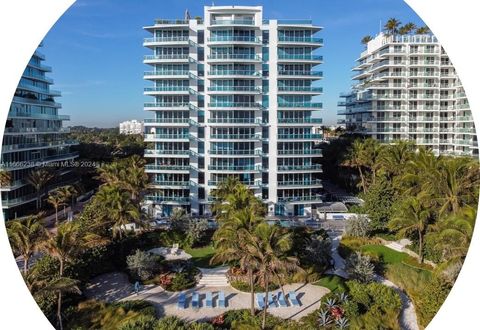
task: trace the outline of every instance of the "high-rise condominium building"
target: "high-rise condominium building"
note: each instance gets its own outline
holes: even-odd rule
[[[363,133],[384,142],[390,143],[399,140],[409,140],[432,149],[436,154],[465,155],[478,156],[478,145],[472,116],[469,105],[460,81],[450,60],[435,36],[429,35],[400,35],[390,36],[380,34],[369,42],[357,61],[353,78],[356,82],[352,91],[341,96],[346,99],[338,104],[346,108],[338,113],[346,116],[346,124],[348,129]]]
[[[119,133],[122,134],[143,134],[144,129],[143,122],[136,120],[132,120],[128,121],[120,122],[119,127]]]
[[[204,18],[181,20],[156,20],[154,25],[145,27],[154,37],[144,40],[144,46],[152,50],[154,54],[145,56],[144,63],[151,66],[151,70],[144,73],[144,78],[153,82],[153,86],[145,88],[145,94],[153,97],[153,102],[145,104],[145,110],[152,111],[155,118],[145,120],[146,134],[145,141],[150,144],[144,156],[153,161],[145,168],[151,176],[155,192],[145,198],[160,207],[162,215],[167,215],[176,207],[184,207],[194,215],[210,215],[211,192],[229,176],[237,177],[268,205],[269,215],[287,215],[308,216],[321,200],[319,193],[321,187],[319,158],[322,151],[313,148],[315,141],[321,139],[321,135],[312,133],[312,126],[322,121],[313,114],[322,108],[322,104],[314,100],[323,90],[314,83],[322,78],[322,72],[313,69],[322,62],[322,57],[313,53],[322,46],[322,39],[313,36],[322,29],[308,20],[264,20],[261,7],[229,6],[204,7]]]
[[[63,184],[70,179],[71,170],[66,163],[77,157],[77,153],[71,152],[69,148],[77,142],[68,139],[69,129],[62,127],[62,121],[69,120],[69,116],[59,114],[60,104],[53,99],[60,96],[60,92],[49,89],[53,82],[51,78],[46,77],[46,72],[51,72],[51,67],[42,64],[46,57],[38,51],[34,52],[21,78],[9,110],[3,140],[1,158],[1,170],[8,174],[9,182],[2,182],[1,191],[2,206],[4,218],[8,219],[34,212],[38,195],[36,188],[29,182],[28,178],[31,172],[41,167],[56,169],[55,175],[38,190],[39,194],[43,197],[48,190],[56,186]],[[60,166],[55,162],[63,162]]]

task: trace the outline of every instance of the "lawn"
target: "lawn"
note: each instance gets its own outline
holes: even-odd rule
[[[186,248],[184,251],[193,256],[191,260],[194,264],[196,267],[205,268],[213,268],[219,266],[219,264],[211,265],[210,264],[210,259],[213,257],[214,253],[214,249],[211,245],[199,248]]]
[[[316,285],[328,288],[330,291],[335,292],[339,292],[346,291],[346,288],[344,282],[345,281],[342,277],[335,275],[326,275],[321,278],[321,279],[314,283],[314,285]]]

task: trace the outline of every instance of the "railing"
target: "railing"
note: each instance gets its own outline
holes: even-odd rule
[[[304,43],[308,43],[323,44],[323,40],[322,38],[308,37],[299,37],[283,36],[279,36],[278,39],[279,42],[287,42]]]
[[[299,124],[306,123],[304,124],[312,123],[316,123],[314,124],[321,123],[322,123],[322,119],[320,118],[278,118],[278,123],[292,123]]]
[[[186,36],[178,36],[176,37],[162,37],[148,38],[144,38],[144,43],[148,43],[165,42],[179,42],[188,41],[190,37]]]
[[[209,170],[222,171],[259,171],[261,170],[261,166],[251,165],[209,165],[208,168]]]
[[[252,19],[216,19],[218,20],[213,20],[211,21],[211,25],[254,25],[254,20]]]
[[[144,56],[144,60],[170,60],[174,59],[183,60],[188,60],[189,56],[188,54],[163,54],[159,55],[146,55]]]
[[[323,106],[324,105],[320,102],[293,102],[283,101],[279,101],[278,103],[278,107],[295,108],[322,108]]]
[[[184,171],[189,171],[191,167],[189,166],[191,165],[154,165],[148,164],[146,165],[145,166],[145,170],[154,170],[152,171],[161,170],[170,170],[177,171],[175,170]]]
[[[156,19],[155,22],[156,25],[172,25],[176,24],[183,25],[189,24],[189,22],[188,20],[174,19]]]
[[[316,155],[320,155],[322,154],[322,150],[320,149],[302,149],[298,150],[292,149],[294,150],[288,149],[290,150],[278,150],[278,155],[309,155],[311,154]]]
[[[250,86],[210,86],[209,88],[208,86],[208,91],[223,91],[242,92],[261,92],[261,88],[260,87]]]
[[[317,185],[321,185],[321,180],[294,180],[292,181],[278,181],[278,186],[304,186]]]
[[[322,168],[322,166],[318,164],[311,164],[309,165],[281,165],[277,166],[277,170],[279,171],[283,171],[302,170],[321,170]]]
[[[156,196],[148,195],[144,197],[145,200],[159,202],[171,202],[186,203],[190,203],[190,197],[174,196]]]
[[[207,56],[207,59],[214,60],[237,60],[235,59],[242,60],[252,60],[261,61],[261,59],[259,55],[253,54],[212,54]]]
[[[259,124],[262,122],[258,119],[254,118],[211,118],[207,120],[210,123],[229,124],[233,123],[244,124]]]
[[[225,36],[213,36],[207,39],[208,42],[228,42],[232,41],[239,42],[248,42],[259,43],[260,41],[261,40],[257,37],[253,36],[242,36],[229,35]]]
[[[293,139],[291,140],[302,139],[308,140],[315,139],[321,139],[323,135],[319,134],[278,134],[278,139]]]
[[[313,201],[318,201],[322,200],[322,195],[312,195],[308,196],[288,196],[278,197],[278,201],[281,202],[294,202]]]
[[[145,124],[152,123],[171,123],[180,124],[189,123],[189,118],[156,118],[154,119],[145,119],[144,122]]]
[[[278,86],[278,91],[281,92],[316,92],[321,93],[323,92],[323,88],[321,87],[301,86]]]
[[[8,117],[24,117],[40,119],[64,120],[70,120],[70,116],[66,115],[43,114],[41,113],[33,113],[18,111],[11,111],[13,112],[9,112]]]
[[[249,186],[261,186],[262,184],[261,180],[257,180],[255,181],[239,181],[243,184]],[[209,180],[208,183],[209,186],[216,186],[220,184],[224,180]]]
[[[158,87],[148,87],[144,88],[144,91],[147,92],[161,92],[180,91],[188,91],[190,87],[186,86],[160,86]]]
[[[210,137],[212,139],[224,139],[229,140],[227,139],[246,140],[252,140],[252,139],[256,140],[261,139],[261,136],[257,134],[211,134]]]
[[[146,134],[145,137],[146,140],[169,139],[189,139],[189,134]]]
[[[145,149],[144,152],[145,155],[189,155],[189,150],[161,150]]]
[[[208,154],[217,155],[253,155],[257,154],[257,151],[252,149],[242,150],[241,149],[229,150],[216,149],[214,150],[209,150]]]
[[[308,76],[323,77],[323,72],[319,71],[306,71],[288,70],[279,70],[278,74],[284,76]]]
[[[176,76],[181,75],[179,76],[184,76],[189,74],[189,71],[185,70],[165,70],[163,71],[148,71],[144,72],[144,76]]]
[[[151,184],[156,185],[175,186],[184,186],[182,187],[188,186],[186,187],[190,186],[190,181],[168,181],[162,180],[164,181],[157,180],[153,180],[151,183]]]
[[[276,21],[278,25],[312,25],[312,20],[304,19],[280,19]],[[268,24],[268,20],[264,20],[267,21]]]
[[[303,54],[279,54],[278,57],[279,60],[302,60],[319,61],[323,61],[323,56],[319,55]]]
[[[78,140],[59,140],[61,141],[43,142],[34,143],[16,144],[3,144],[2,147],[2,152],[9,151],[15,151],[21,149],[42,148],[55,147],[69,145],[74,145],[78,144]]]
[[[70,128],[66,127],[61,127],[57,128],[53,127],[48,128],[46,127],[29,127],[21,128],[17,127],[15,128],[11,127],[9,128],[5,128],[5,133],[52,133],[50,132],[57,133],[70,133]]]
[[[254,102],[213,102],[208,104],[208,107],[217,108],[232,107],[251,108],[259,108],[262,106],[258,103]]]
[[[208,72],[209,75],[235,75],[252,76],[256,76],[260,77],[261,76],[260,72],[251,70],[213,70]]]
[[[166,103],[144,103],[144,107],[147,108],[153,107],[160,108],[180,108],[189,107],[189,103],[187,102],[170,102]]]
[[[11,162],[0,164],[0,169],[11,170],[42,166],[40,165],[54,161],[59,160],[78,157],[79,153],[77,152],[73,152],[69,153],[64,153],[46,157],[42,157],[37,159],[30,159],[22,161],[16,162]]]

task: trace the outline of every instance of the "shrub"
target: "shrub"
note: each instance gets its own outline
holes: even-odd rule
[[[209,323],[199,322],[193,322],[189,324],[189,330],[214,330],[214,326],[213,325]]]
[[[365,256],[361,254],[361,253],[357,251],[349,256],[346,261],[346,270],[350,277],[359,281],[363,283],[367,283],[373,281],[374,277],[374,266],[369,256]]]
[[[159,320],[155,329],[156,330],[188,330],[188,327],[186,323],[182,320],[174,316],[168,316]]]
[[[134,279],[144,281],[150,279],[154,276],[155,271],[159,270],[159,257],[137,249],[135,253],[127,257],[127,264],[131,274]]]
[[[426,326],[432,319],[438,311],[448,295],[450,291],[451,286],[438,277],[433,277],[431,281],[421,290],[421,295],[417,299],[417,304],[419,308],[415,308],[418,314],[420,325]]]
[[[186,239],[189,246],[193,246],[197,244],[202,241],[202,240],[205,236],[207,231],[208,231],[208,221],[205,219],[191,219],[188,221],[188,225],[186,230],[187,234],[187,239]]]
[[[153,316],[147,315],[140,315],[139,317],[129,320],[122,325],[119,329],[120,330],[153,330],[156,328],[157,322],[157,318]]]
[[[370,230],[370,225],[369,221],[367,217],[363,215],[356,215],[358,216],[351,217],[346,220],[346,225],[345,230],[347,235],[353,237],[366,237],[368,233]]]
[[[304,259],[308,265],[313,265],[315,270],[320,273],[322,273],[327,270],[330,265],[331,255],[331,241],[329,237],[325,238],[320,235],[313,237],[309,240],[305,247],[304,254]]]

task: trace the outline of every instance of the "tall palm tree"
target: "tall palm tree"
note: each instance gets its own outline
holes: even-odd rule
[[[265,306],[263,311],[262,324],[262,328],[265,328],[268,305],[269,286],[272,279],[278,277],[279,275],[298,270],[298,258],[286,256],[285,253],[291,249],[292,243],[291,233],[286,232],[284,229],[278,226],[272,226],[264,222],[256,226],[253,232],[246,236],[246,249],[258,263],[258,275],[262,282],[265,290]]]
[[[365,167],[367,166],[368,160],[366,159],[364,149],[365,149],[365,145],[363,141],[359,139],[356,139],[348,150],[347,155],[341,165],[357,169],[361,180],[360,185],[365,194],[367,190],[367,184],[365,174]]]
[[[413,158],[415,145],[411,142],[402,140],[383,149],[379,158],[380,165],[383,170],[389,178],[394,178],[400,175],[404,170],[405,165]]]
[[[416,29],[417,27],[414,23],[410,22],[402,26],[399,30],[399,34],[403,34],[405,35],[410,33]]]
[[[58,219],[58,210],[60,206],[65,205],[64,198],[61,193],[57,190],[54,190],[49,193],[47,200],[47,202],[53,206],[55,210],[55,223],[58,227],[59,222]]]
[[[424,26],[422,27],[418,27],[415,32],[415,33],[420,35],[425,34],[429,34],[431,32],[429,28],[430,27]]]
[[[405,199],[397,211],[395,216],[389,221],[389,228],[398,232],[399,235],[406,237],[413,233],[417,235],[418,239],[418,250],[419,262],[423,263],[424,258],[423,254],[424,238],[428,228],[431,215],[431,210],[426,205],[425,198],[429,196],[422,194],[415,196],[411,196]]]
[[[66,215],[65,208],[67,205],[69,200],[71,199],[71,205],[73,210],[73,202],[74,196],[76,196],[78,192],[77,191],[74,186],[70,185],[65,185],[67,186],[63,186],[56,189],[62,201],[64,208],[64,216]]]
[[[64,268],[67,263],[72,261],[74,256],[78,253],[83,246],[83,239],[77,223],[73,222],[69,222],[58,225],[56,234],[49,234],[47,240],[43,243],[42,248],[44,252],[58,260],[59,264],[59,271],[58,275],[61,280],[64,276]],[[64,290],[59,289],[61,286],[59,282],[57,287],[53,286],[55,293],[56,291],[58,297],[57,302],[57,317],[59,329],[63,330],[63,325],[61,312],[62,302],[62,297]]]
[[[370,42],[372,39],[373,41],[373,37],[369,35],[364,36],[361,40],[361,42],[363,45],[367,45],[369,41]]]
[[[401,22],[398,20],[394,18],[390,18],[384,26],[384,29],[388,35],[394,35],[398,33],[399,26],[401,25]]]
[[[138,208],[131,199],[131,195],[116,186],[103,186],[99,191],[96,196],[99,202],[103,204],[107,212],[107,216],[104,221],[111,225],[113,238],[117,238],[122,239],[125,229],[125,225],[132,223],[142,226],[141,219],[141,214]]]
[[[38,250],[42,241],[45,237],[46,233],[45,229],[41,221],[39,216],[29,216],[25,218],[13,220],[7,222],[7,233],[12,247],[16,254],[18,254],[22,256],[24,262],[23,269],[23,273],[27,274],[29,267],[29,262],[34,253]]]
[[[402,186],[402,192],[406,195],[414,196],[423,191],[433,192],[435,189],[434,185],[435,185],[440,175],[439,172],[439,165],[441,158],[434,155],[432,151],[422,146],[420,146],[411,160],[407,162],[404,168],[405,172],[402,176],[401,182]]]
[[[32,185],[35,190],[37,195],[36,208],[38,211],[41,207],[42,202],[41,199],[42,193],[48,182],[54,178],[54,175],[49,171],[45,169],[41,168],[30,172],[26,179],[29,184]]]

